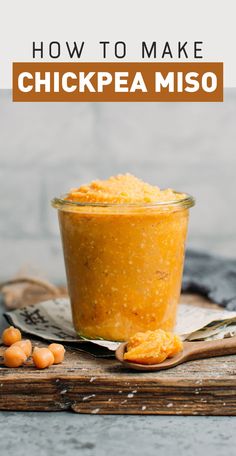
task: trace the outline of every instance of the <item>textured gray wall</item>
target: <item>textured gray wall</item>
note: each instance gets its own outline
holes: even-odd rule
[[[7,278],[17,272],[21,266],[30,265],[40,270],[48,277],[54,280],[64,280],[64,270],[55,209],[50,208],[50,199],[72,187],[96,178],[104,178],[116,173],[129,171],[150,182],[164,187],[168,186],[191,193],[197,198],[197,206],[192,210],[188,245],[236,257],[235,175],[236,171],[236,89],[230,89],[226,91],[224,103],[105,103],[101,104],[79,103],[12,103],[10,91],[0,91],[0,242],[1,261],[0,278]]]

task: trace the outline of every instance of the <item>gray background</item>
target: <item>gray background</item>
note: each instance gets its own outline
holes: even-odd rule
[[[235,175],[236,156],[235,152],[236,134],[235,122],[236,106],[236,90],[227,90],[224,104],[187,103],[159,104],[23,104],[11,103],[10,92],[0,91],[0,246],[1,262],[0,279],[9,277],[26,265],[41,270],[45,276],[56,281],[64,281],[64,270],[55,209],[50,208],[49,200],[71,187],[98,177],[102,178],[120,172],[132,172],[152,183],[164,187],[169,186],[192,193],[197,199],[197,206],[192,209],[189,237],[189,245],[229,256],[236,256]],[[104,456],[108,454],[119,455],[151,456],[157,454],[161,456],[186,455],[230,456],[235,454],[235,417],[101,416],[78,415],[67,413],[8,413],[0,412],[1,454],[9,456],[33,455],[93,455]],[[4,324],[1,318],[0,329]]]
[[[0,240],[1,262],[0,279],[10,277],[21,268],[32,267],[51,279],[60,282],[65,280],[64,269],[58,229],[56,211],[50,207],[50,199],[73,187],[96,178],[105,178],[112,174],[129,171],[153,184],[163,187],[167,186],[193,194],[197,200],[197,206],[192,209],[188,245],[230,256],[236,256],[235,176],[236,162],[236,125],[236,90],[228,88],[225,92],[225,103],[73,103],[11,103],[11,91],[0,91]]]

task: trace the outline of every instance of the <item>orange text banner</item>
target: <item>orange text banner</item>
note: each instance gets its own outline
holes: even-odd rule
[[[177,62],[159,63],[148,62],[136,63],[123,62],[115,63],[108,62],[78,63],[70,62],[66,63],[26,62],[13,63],[13,101],[20,102],[153,102],[223,102],[223,62],[201,62],[181,63]]]

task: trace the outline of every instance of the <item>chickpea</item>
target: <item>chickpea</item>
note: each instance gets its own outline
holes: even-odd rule
[[[52,352],[47,348],[36,348],[33,353],[33,361],[35,365],[38,369],[42,369],[46,368],[50,366],[54,363],[54,357]]]
[[[17,346],[21,348],[26,355],[27,357],[31,356],[32,352],[32,344],[30,340],[26,339],[27,340],[21,340],[17,342],[16,342],[11,346]]]
[[[22,337],[21,334],[20,330],[12,326],[10,326],[3,331],[2,336],[2,341],[4,345],[9,346],[16,342],[20,341]]]
[[[61,344],[55,343],[53,343],[49,345],[48,348],[53,354],[54,356],[54,364],[58,364],[62,362],[64,359],[65,349],[63,345]]]
[[[23,350],[20,347],[16,346],[11,346],[5,350],[4,355],[4,365],[8,367],[19,367],[26,361],[27,357]]]

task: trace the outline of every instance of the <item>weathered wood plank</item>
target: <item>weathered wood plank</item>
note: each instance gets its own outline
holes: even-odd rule
[[[76,352],[68,350],[65,364],[60,366],[54,366],[47,370],[38,371],[30,364],[26,367],[16,369],[0,368],[0,410],[73,410],[80,413],[153,414],[171,414],[236,415],[236,365],[234,356],[192,362],[177,367],[171,370],[158,373],[135,373],[126,371],[114,360],[96,359],[82,352]]]
[[[36,370],[30,361],[26,366],[16,369],[10,369],[3,366],[1,358],[0,371],[0,410],[40,410],[48,411],[73,410],[78,413],[119,414],[152,414],[185,415],[236,415],[236,356],[229,356],[189,362],[167,371],[152,373],[141,373],[125,369],[114,359],[93,358],[90,354],[68,347],[65,362],[61,365],[56,365],[42,371]],[[0,346],[0,357],[5,349]]]

